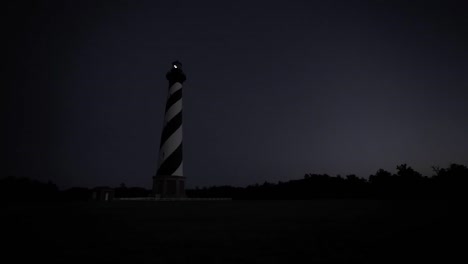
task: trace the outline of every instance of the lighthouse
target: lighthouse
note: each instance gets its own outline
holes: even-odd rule
[[[182,69],[182,65],[178,60],[172,63],[170,71],[165,75],[169,83],[168,93],[165,110],[164,121],[159,150],[158,167],[156,175],[153,178],[153,193],[156,198],[180,198],[185,197],[185,178],[183,172],[183,155],[182,104],[182,88],[186,77]]]

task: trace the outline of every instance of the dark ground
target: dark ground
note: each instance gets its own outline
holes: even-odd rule
[[[64,203],[2,203],[1,218],[3,259],[11,259],[1,263],[18,263],[30,258],[38,263],[88,263],[92,262],[111,263],[292,263],[399,263],[404,261],[423,263],[427,261],[454,262],[459,253],[459,219],[453,214],[455,206],[449,201],[426,200],[416,201],[338,200],[314,200],[310,201],[210,201],[154,202],[132,201]]]

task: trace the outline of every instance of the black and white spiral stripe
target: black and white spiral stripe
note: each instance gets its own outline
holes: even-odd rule
[[[157,175],[174,176],[183,176],[183,160],[182,141],[183,137],[182,124],[182,82],[170,82],[170,85],[168,97],[166,105],[163,132],[161,138],[159,157],[159,165]]]

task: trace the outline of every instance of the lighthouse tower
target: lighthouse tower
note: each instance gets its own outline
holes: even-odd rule
[[[186,77],[182,70],[182,64],[177,61],[172,63],[171,70],[165,75],[169,83],[169,88],[165,111],[163,130],[161,137],[159,153],[158,168],[156,175],[153,178],[153,193],[158,198],[178,198],[185,197],[185,178],[183,175],[183,154],[182,141],[183,137],[182,124],[182,87]]]

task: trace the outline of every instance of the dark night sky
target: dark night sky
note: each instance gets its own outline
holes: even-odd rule
[[[7,158],[6,175],[26,176],[56,182],[62,189],[73,186],[120,185],[150,187],[156,167],[167,89],[166,73],[175,59],[181,60],[188,78],[184,88],[184,167],[188,187],[230,184],[240,186],[266,181],[276,182],[300,178],[306,173],[351,174],[366,178],[380,168],[394,172],[397,164],[406,163],[426,175],[431,175],[431,165],[447,166],[452,162],[468,165],[468,19],[465,1],[157,1],[45,1],[41,3],[9,4],[2,12],[5,74],[7,101],[4,105],[4,151]]]

